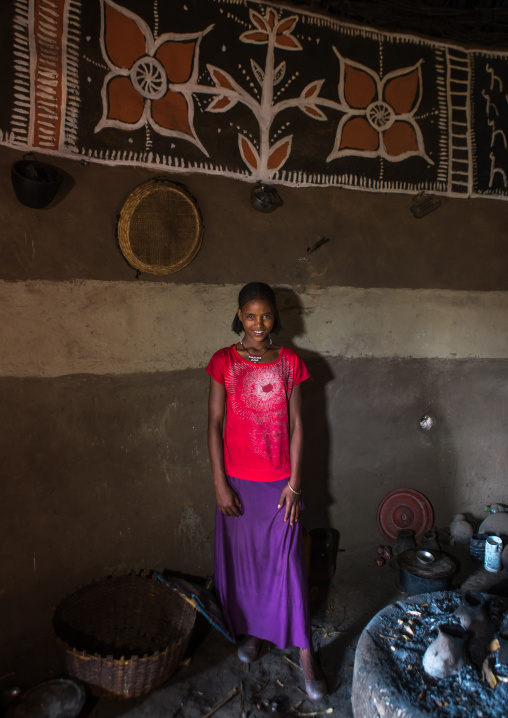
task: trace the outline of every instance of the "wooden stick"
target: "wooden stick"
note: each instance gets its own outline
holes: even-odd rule
[[[251,695],[251,700],[267,686],[269,682],[269,678],[266,682],[262,683],[260,687]]]
[[[209,718],[213,715],[222,707],[232,699],[238,692],[238,687],[236,687],[222,699],[206,714],[201,718]]]
[[[287,661],[294,666],[299,670],[302,670],[302,668],[288,657],[289,656],[284,655],[285,660]]]

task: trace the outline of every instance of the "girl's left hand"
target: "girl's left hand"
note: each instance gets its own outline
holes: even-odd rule
[[[292,492],[287,483],[281,494],[278,505],[278,509],[282,508],[285,503],[285,512],[284,521],[289,520],[291,526],[298,521],[301,511],[301,497]]]

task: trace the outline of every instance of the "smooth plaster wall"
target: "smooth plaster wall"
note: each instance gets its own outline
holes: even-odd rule
[[[407,486],[424,492],[432,502],[441,527],[460,509],[479,514],[484,503],[506,500],[507,454],[504,423],[508,412],[508,256],[505,231],[508,203],[489,200],[444,200],[441,209],[418,222],[409,213],[410,197],[317,188],[281,190],[286,205],[271,215],[258,214],[249,206],[249,185],[224,178],[179,175],[199,201],[205,222],[204,244],[194,262],[176,275],[137,278],[119,252],[115,239],[116,217],[130,190],[153,175],[142,169],[105,167],[53,160],[74,176],[74,187],[48,210],[31,210],[18,204],[9,182],[10,163],[22,155],[0,147],[0,394],[2,398],[1,454],[5,470],[3,500],[0,504],[1,555],[5,580],[0,595],[3,643],[0,653],[0,673],[24,667],[37,653],[37,643],[47,651],[52,608],[64,594],[97,577],[130,568],[169,568],[204,575],[212,571],[214,500],[206,449],[206,360],[217,348],[236,339],[229,329],[237,290],[246,280],[259,279],[276,284],[285,327],[281,341],[300,349],[315,379],[304,387],[307,528],[331,524],[341,531],[341,548],[381,542],[375,520],[378,503],[388,491]],[[437,417],[436,429],[426,434],[417,423],[425,412]],[[331,240],[311,255],[305,249],[324,235]]]

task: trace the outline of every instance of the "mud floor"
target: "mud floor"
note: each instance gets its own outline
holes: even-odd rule
[[[336,574],[330,582],[314,583],[311,593],[313,637],[329,687],[329,695],[320,702],[312,702],[305,696],[303,675],[298,665],[298,652],[295,648],[282,651],[265,642],[259,659],[248,667],[237,659],[235,647],[199,617],[193,638],[181,666],[168,683],[144,698],[122,701],[110,699],[89,699],[81,718],[114,718],[121,716],[132,718],[203,718],[228,696],[229,700],[213,714],[221,718],[254,718],[264,716],[332,715],[338,718],[352,718],[351,693],[356,646],[363,629],[376,613],[386,606],[408,596],[399,581],[398,572],[386,566],[379,568],[374,565],[376,555],[375,546],[366,549],[339,551]],[[457,588],[477,571],[479,564],[473,563],[466,551],[459,552],[460,569],[452,586]],[[30,685],[29,677],[21,674],[9,679],[26,688]],[[61,675],[61,668],[56,667],[38,679]],[[480,574],[475,583],[482,583]]]

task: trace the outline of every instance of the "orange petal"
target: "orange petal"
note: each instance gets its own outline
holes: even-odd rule
[[[267,169],[272,170],[277,170],[281,168],[286,161],[291,151],[292,140],[292,136],[284,138],[276,143],[271,150],[269,156],[267,163]]]
[[[257,28],[264,31],[268,30],[267,24],[263,16],[251,9],[249,14],[252,22]]]
[[[187,102],[184,96],[180,93],[169,91],[161,99],[152,101],[151,106],[152,117],[155,122],[166,129],[170,130],[179,131],[192,136],[194,136],[189,124]]]
[[[395,121],[383,134],[384,143],[387,153],[393,156],[397,156],[407,152],[418,152],[419,150],[415,131],[413,127],[410,123],[402,121]]]
[[[221,71],[214,67],[209,65],[208,69],[216,85],[228,89],[234,89],[229,75],[223,71]]]
[[[273,29],[275,22],[277,19],[277,14],[273,9],[269,8],[268,8],[266,12],[266,19],[269,29]]]
[[[224,96],[219,96],[210,103],[206,109],[206,111],[211,112],[221,112],[225,111],[233,106],[237,103],[237,100],[238,99]]]
[[[366,109],[377,96],[377,90],[375,81],[369,74],[346,63],[345,67],[344,84],[344,92],[345,100],[351,108],[358,109]]]
[[[118,67],[130,69],[136,60],[143,56],[147,53],[145,36],[134,20],[124,14],[114,7],[105,2],[104,4],[105,12],[105,44],[106,50],[111,61]]]
[[[340,150],[347,149],[353,149],[367,151],[376,151],[379,147],[379,136],[377,131],[372,128],[365,118],[361,117],[353,117],[346,122],[343,127],[340,145]]]
[[[248,31],[239,36],[241,41],[250,43],[255,44],[264,44],[268,43],[268,35],[266,32]]]
[[[418,98],[419,82],[419,75],[418,70],[414,70],[406,74],[395,77],[388,81],[384,89],[384,99],[394,110],[398,114],[409,112],[413,109]]]
[[[291,35],[280,34],[282,35],[276,35],[275,46],[282,49],[289,49],[300,50],[301,46],[300,42]]]
[[[257,170],[258,167],[259,157],[256,150],[251,142],[244,136],[239,134],[238,137],[239,145],[242,156],[249,168],[253,171]]]
[[[155,56],[163,65],[168,76],[168,80],[173,83],[183,83],[188,81],[191,75],[196,41],[182,42],[166,41],[156,51]]]
[[[129,78],[122,76],[117,76],[112,78],[108,84],[107,89],[109,107],[108,108],[108,119],[115,119],[126,123],[133,124],[137,123],[141,118],[144,108],[144,99],[134,88]]]
[[[279,22],[277,26],[277,33],[279,34],[291,32],[296,24],[298,18],[295,16],[291,16],[284,19]]]

